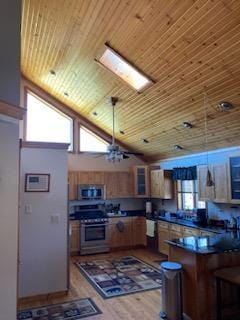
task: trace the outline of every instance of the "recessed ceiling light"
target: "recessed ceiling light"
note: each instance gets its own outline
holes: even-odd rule
[[[227,111],[234,108],[233,104],[227,101],[221,101],[220,103],[219,101],[218,107],[223,110],[226,111]]]
[[[51,75],[54,75],[55,77],[56,73],[52,68],[50,71]]]
[[[183,149],[183,147],[179,145],[174,145],[174,149],[177,151],[179,151]]]
[[[189,128],[187,129],[193,128],[193,125],[191,123],[187,122],[183,122],[182,124],[184,128]]]
[[[124,135],[126,133],[122,130],[118,131],[120,132],[120,134]]]
[[[103,54],[100,58],[98,62],[112,72],[117,75],[123,80],[129,84],[132,87],[139,92],[141,92],[153,84],[153,81],[142,73],[143,72],[138,71],[137,68],[130,64],[128,61],[107,45],[107,47]]]
[[[64,95],[68,97],[69,96],[68,92],[64,92]]]
[[[149,143],[149,140],[145,139],[144,137],[142,140],[143,143]]]

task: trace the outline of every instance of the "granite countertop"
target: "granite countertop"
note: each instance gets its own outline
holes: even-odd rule
[[[217,234],[214,236],[196,236],[177,239],[171,240],[165,240],[170,245],[176,246],[189,251],[199,254],[214,254],[228,252],[240,252],[240,230],[235,232],[226,232],[223,234]]]
[[[119,214],[115,214],[117,215],[108,216],[107,214],[103,217],[111,219],[112,218],[123,218],[128,217],[141,216],[145,216],[145,211],[143,210],[123,210],[121,215]],[[70,220],[77,220],[86,219],[86,217],[83,217],[81,213],[82,212],[76,212],[71,214],[70,215]]]

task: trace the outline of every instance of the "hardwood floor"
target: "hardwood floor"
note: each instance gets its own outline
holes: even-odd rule
[[[159,269],[159,260],[165,260],[164,256],[150,251],[146,249],[136,249],[134,250],[126,250],[108,253],[109,254],[102,254],[86,256],[77,256],[71,258],[70,267],[70,289],[68,295],[64,297],[56,299],[45,299],[31,304],[23,303],[20,305],[20,309],[36,306],[62,302],[79,298],[91,297],[102,312],[102,314],[97,316],[89,317],[86,319],[93,320],[159,320],[160,302],[160,290],[154,290],[137,293],[115,298],[107,299],[103,299],[79,271],[73,262],[84,260],[91,260],[95,258],[111,258],[129,255],[133,255],[154,266]]]

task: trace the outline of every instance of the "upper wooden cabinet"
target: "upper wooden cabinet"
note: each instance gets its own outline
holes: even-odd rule
[[[152,170],[151,173],[151,197],[153,198],[168,199],[172,199],[173,197],[173,190],[172,171],[170,170],[164,170],[158,169],[160,170]]]
[[[134,197],[141,198],[145,198],[150,196],[149,177],[149,167],[147,166],[141,165],[143,166],[135,166],[133,167],[134,181]]]
[[[227,203],[229,202],[228,193],[228,178],[227,165],[225,164],[219,164],[215,165],[203,166],[198,166],[198,192],[199,200],[204,201],[211,201],[219,203]],[[210,170],[214,183],[213,186],[206,186],[207,176],[207,170]]]
[[[126,198],[133,197],[133,176],[132,172],[125,171],[121,172],[111,171],[106,172],[102,171],[71,171],[68,173],[69,191],[69,200],[77,200],[77,185],[82,184],[102,184],[106,185],[106,198]]]
[[[230,202],[233,203],[240,203],[240,156],[238,157],[230,157],[229,160],[229,194]]]

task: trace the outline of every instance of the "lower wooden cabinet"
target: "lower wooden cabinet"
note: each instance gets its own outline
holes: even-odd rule
[[[146,222],[145,217],[126,217],[122,218],[111,218],[109,222],[110,244],[110,248],[121,248],[140,245],[146,245]]]
[[[133,245],[135,246],[142,245],[146,246],[146,225],[146,218],[144,217],[133,217],[132,225],[132,229]]]
[[[78,254],[80,250],[80,221],[76,220],[72,221],[70,221],[71,234],[70,235],[70,253],[73,254]]]
[[[165,244],[165,240],[169,240],[170,233],[169,232],[169,223],[161,221],[159,221],[158,224],[158,251],[161,253],[168,255],[169,247],[169,246],[166,242]]]

